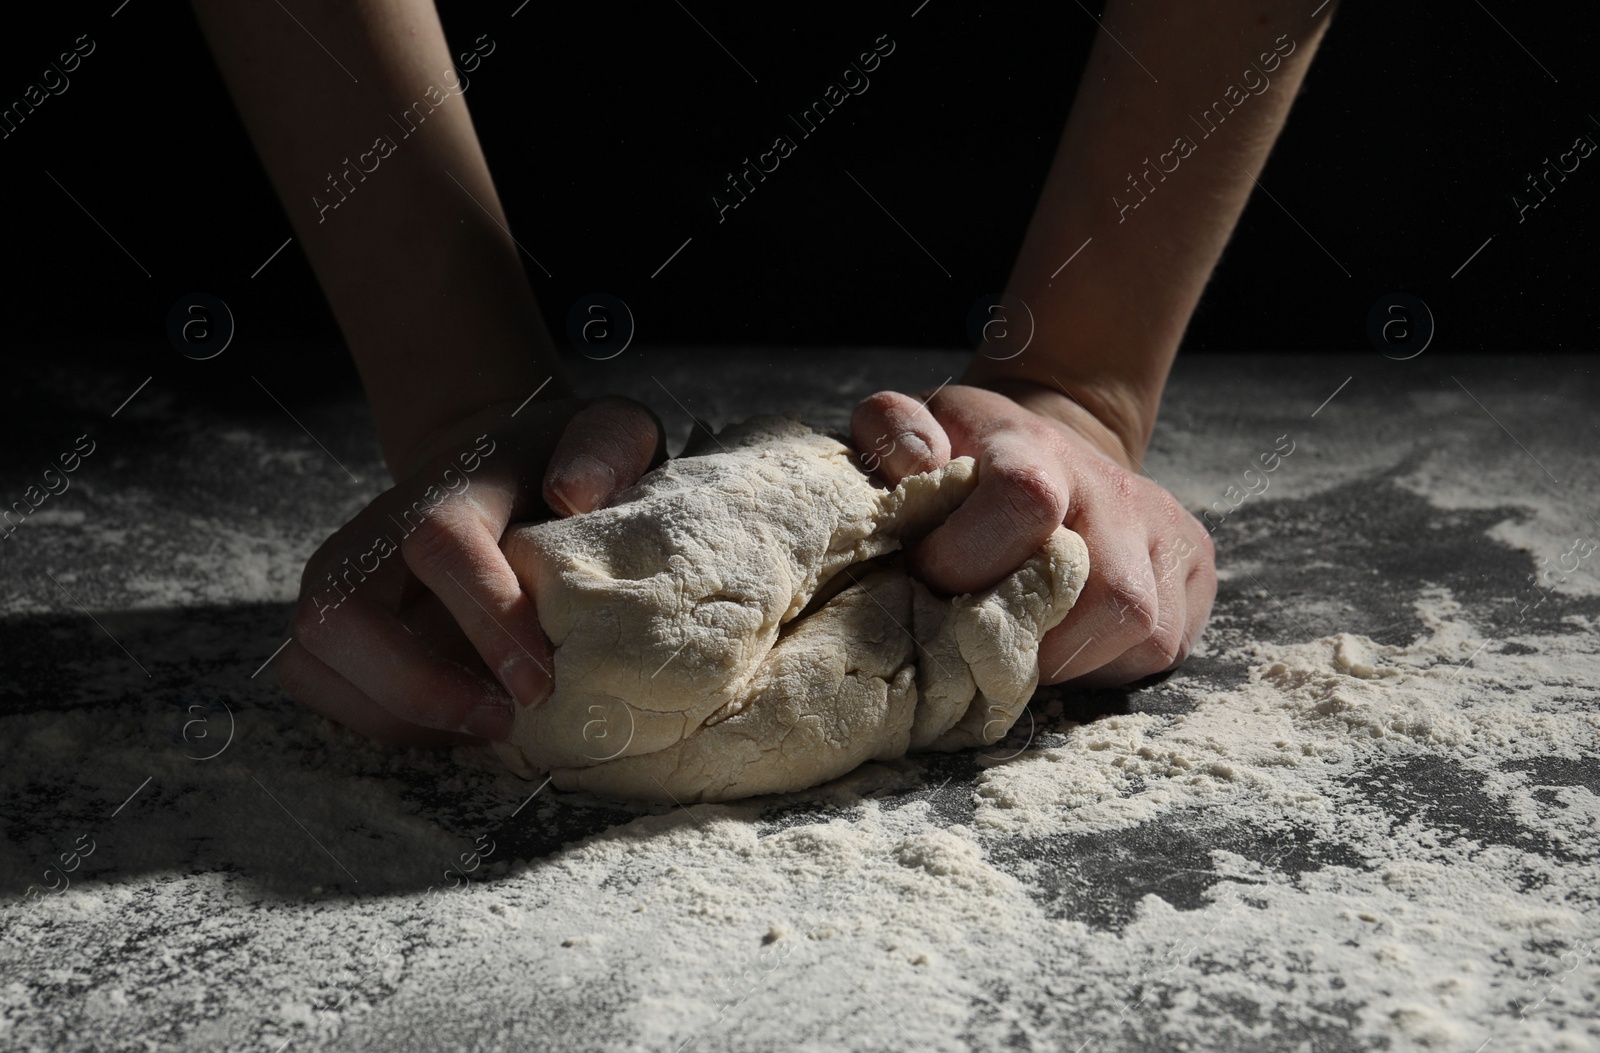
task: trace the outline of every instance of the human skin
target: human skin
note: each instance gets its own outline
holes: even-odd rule
[[[335,210],[313,208],[312,195],[328,200],[327,174],[396,129],[386,115],[407,110],[453,63],[432,0],[300,0],[291,19],[278,4],[193,0],[200,22],[245,123],[332,308],[363,379],[394,485],[326,541],[307,563],[290,643],[275,662],[280,684],[304,704],[380,741],[422,744],[507,734],[513,705],[541,705],[550,695],[549,644],[498,543],[510,522],[600,508],[665,456],[661,425],[646,407],[625,398],[579,399],[562,370],[510,235],[463,96],[449,98]],[[914,550],[915,566],[932,587],[955,593],[985,586],[1017,567],[1060,522],[1081,533],[1090,547],[1091,579],[1075,609],[1041,646],[1042,682],[1125,683],[1176,665],[1197,640],[1216,592],[1212,550],[1205,528],[1138,470],[1181,335],[1281,126],[1334,5],[1312,20],[1280,1],[1110,2],[1007,290],[1031,306],[1038,330],[1028,352],[1004,363],[976,357],[963,380],[928,399],[879,392],[857,407],[852,428],[863,451],[884,434],[905,438],[875,469],[888,481],[966,453],[984,470],[980,490]],[[1125,177],[1285,31],[1298,43],[1263,95],[1252,97],[1123,223],[1109,197],[1128,197]],[[463,494],[450,496],[334,611],[313,599],[329,571],[362,551],[482,433],[498,444]],[[1059,264],[1089,235],[1092,251],[1056,274]]]
[[[1040,645],[1041,681],[1091,685],[1123,684],[1181,664],[1203,630],[1217,589],[1210,533],[1165,490],[1140,473],[1165,382],[1188,321],[1255,184],[1336,6],[1330,2],[1311,19],[1304,4],[1272,0],[1201,0],[1127,3],[1111,0],[1006,291],[1029,305],[1036,329],[1026,352],[1005,361],[976,356],[960,384],[914,397],[878,392],[857,407],[852,430],[859,449],[898,444],[877,468],[888,483],[965,453],[979,459],[981,488],[914,552],[915,566],[927,582],[952,592],[983,588],[1014,568],[1061,523],[1083,535],[1090,549],[1090,581],[1074,610]],[[1193,119],[1285,34],[1280,57],[1260,95],[1251,95],[1207,137]],[[1185,133],[1196,147],[1133,211],[1112,204],[1142,201],[1127,181]]]
[[[537,704],[549,694],[549,645],[497,542],[514,519],[588,511],[661,459],[665,451],[658,422],[647,408],[623,399],[600,400],[583,412],[555,351],[520,263],[462,95],[449,97],[335,211],[313,208],[312,195],[330,199],[326,175],[371,146],[377,134],[401,135],[387,115],[405,112],[453,63],[432,0],[303,0],[290,18],[278,4],[195,0],[194,8],[247,128],[326,295],[363,379],[388,467],[397,482],[320,547],[307,564],[291,640],[275,664],[280,683],[300,701],[358,730],[387,741],[440,742],[462,733],[501,738],[509,728],[511,703]],[[488,431],[503,444],[463,495],[441,503],[417,532],[335,612],[318,611],[313,597],[326,572],[388,530],[387,509],[410,503],[475,436]],[[399,614],[423,590],[436,596],[472,647],[439,654],[418,645]],[[536,389],[540,396],[513,419],[510,414]]]

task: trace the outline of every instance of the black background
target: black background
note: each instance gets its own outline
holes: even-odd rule
[[[1003,286],[1089,49],[1098,5],[931,2],[863,5],[592,2],[564,7],[506,2],[441,5],[454,54],[487,33],[495,44],[465,93],[517,237],[552,275],[523,260],[556,333],[579,295],[602,290],[630,304],[640,343],[959,346],[973,299]],[[1590,293],[1600,155],[1586,161],[1520,224],[1511,199],[1531,171],[1585,134],[1600,138],[1592,37],[1577,20],[1527,3],[1343,4],[1266,170],[1241,222],[1190,328],[1185,351],[1364,351],[1367,311],[1380,295],[1403,289],[1428,303],[1438,328],[1428,353],[1594,350],[1599,312]],[[165,313],[180,294],[202,290],[225,300],[238,323],[229,373],[257,358],[313,355],[322,369],[335,366],[338,329],[296,244],[250,277],[292,232],[230,102],[187,4],[106,1],[50,8],[0,42],[0,93],[13,98],[81,33],[97,42],[70,83],[0,144],[6,211],[6,333],[14,352],[116,357],[167,373],[217,365],[183,360],[165,340]],[[768,147],[795,114],[881,33],[896,43],[870,82],[721,224],[710,197],[740,160]],[[1455,279],[1450,276],[1490,236],[1494,238]],[[1219,67],[1218,88],[1238,76]]]

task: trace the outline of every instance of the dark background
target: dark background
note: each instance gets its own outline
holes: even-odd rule
[[[639,343],[960,346],[974,298],[1003,287],[1089,48],[1098,4],[958,4],[950,0],[861,5],[688,3],[578,3],[553,16],[548,3],[442,3],[453,53],[488,33],[497,48],[470,77],[467,97],[518,240],[553,274],[523,260],[548,319],[559,335],[570,304],[593,290],[623,298],[635,316]],[[1503,0],[1474,3],[1343,4],[1261,182],[1273,197],[1255,193],[1189,331],[1185,351],[1363,351],[1367,311],[1378,297],[1401,289],[1427,302],[1438,325],[1429,353],[1594,350],[1600,313],[1590,292],[1600,155],[1586,161],[1519,225],[1511,194],[1527,195],[1524,176],[1586,134],[1600,138],[1592,37],[1574,14]],[[338,330],[295,243],[250,277],[292,231],[237,117],[187,4],[104,0],[43,10],[0,40],[0,93],[11,99],[81,33],[97,42],[63,95],[50,98],[0,146],[0,184],[5,188],[5,329],[14,353],[127,358],[164,375],[218,366],[180,358],[165,340],[165,314],[179,295],[200,290],[226,300],[237,322],[229,373],[261,358],[312,354],[329,367]],[[851,58],[886,32],[896,44],[871,81],[721,224],[709,197],[732,167],[763,149]],[[845,173],[846,169],[925,246],[935,264]],[[1450,276],[1491,234],[1494,239],[1456,278]],[[689,237],[694,239],[655,279],[650,276]],[[1239,71],[1218,70],[1218,89]]]

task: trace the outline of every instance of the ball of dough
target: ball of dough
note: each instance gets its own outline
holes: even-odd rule
[[[1038,642],[1073,606],[1088,574],[1088,552],[1078,535],[1062,527],[1017,571],[985,591],[946,600],[908,576],[893,553],[943,520],[977,485],[974,462],[964,457],[886,490],[861,473],[848,446],[791,418],[763,415],[723,430],[709,453],[669,461],[623,492],[610,508],[511,529],[502,546],[554,647],[554,691],[536,710],[518,706],[510,739],[495,748],[511,768],[529,776],[549,771],[558,787],[638,800],[712,801],[808,788],[844,774],[867,760],[897,758],[912,750],[951,750],[997,741],[1019,717],[1038,683]]]

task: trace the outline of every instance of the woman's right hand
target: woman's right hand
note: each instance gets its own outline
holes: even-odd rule
[[[276,662],[278,682],[297,701],[367,736],[391,744],[432,745],[467,739],[504,739],[511,726],[513,705],[542,705],[552,689],[552,655],[529,597],[498,547],[509,524],[599,509],[666,457],[660,420],[643,404],[617,397],[491,404],[443,428],[425,442],[398,484],[385,491],[323,543],[305,565],[289,643]]]

